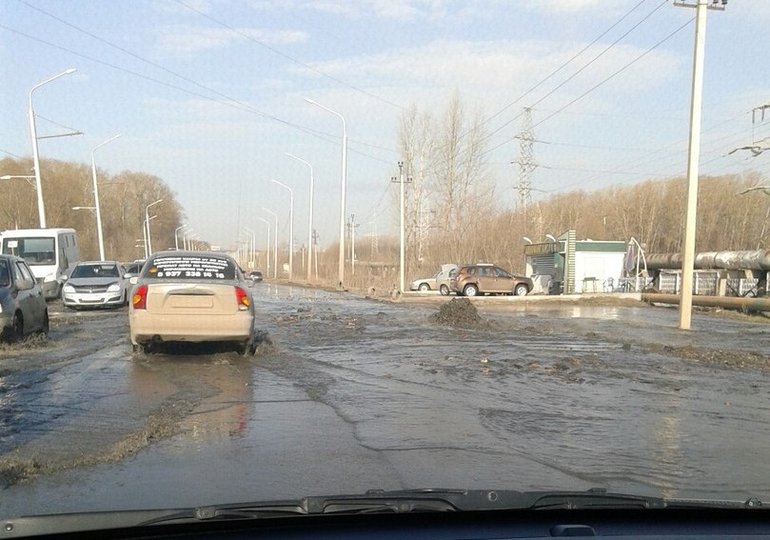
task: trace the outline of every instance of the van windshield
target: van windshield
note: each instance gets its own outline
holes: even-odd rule
[[[56,258],[55,239],[51,237],[34,237],[32,238],[5,238],[3,241],[3,248],[2,253],[13,255],[23,258],[30,266],[43,265],[51,265],[56,263]]]

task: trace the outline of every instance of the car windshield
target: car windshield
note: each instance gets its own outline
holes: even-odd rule
[[[115,264],[82,264],[76,266],[72,272],[70,278],[95,278],[116,277],[120,276],[119,270]]]
[[[50,265],[56,262],[56,255],[55,238],[49,238],[34,237],[30,238],[20,238],[10,237],[3,239],[2,245],[4,254],[14,255],[23,258],[30,266],[43,265]]]
[[[2,257],[22,257],[28,265],[7,267],[23,284],[3,291],[0,315],[0,518],[85,511],[178,508],[384,490],[606,490],[622,493],[697,500],[770,500],[770,78],[770,1],[676,0],[80,0],[0,0],[0,237]]]

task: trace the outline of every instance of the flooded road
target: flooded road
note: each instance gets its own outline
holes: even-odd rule
[[[267,339],[252,358],[214,349],[185,348],[133,356],[127,338],[126,311],[54,313],[50,341],[0,349],[0,515],[120,508],[169,507],[381,489],[440,487],[531,489],[586,489],[592,486],[655,495],[744,499],[750,495],[770,499],[770,466],[764,456],[770,440],[770,325],[761,320],[695,315],[692,332],[676,331],[677,311],[643,306],[489,304],[474,298],[481,321],[457,326],[435,319],[441,303],[387,303],[341,294],[262,284],[254,292]]]

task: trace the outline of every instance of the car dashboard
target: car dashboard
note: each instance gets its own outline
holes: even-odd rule
[[[63,534],[45,534],[52,531],[34,530],[21,526],[9,530],[6,522],[0,538],[24,537],[28,534],[42,534],[47,538],[115,538],[236,539],[263,538],[287,540],[326,539],[432,539],[436,540],[503,539],[532,539],[574,537],[592,537],[627,540],[632,538],[689,540],[698,538],[721,539],[770,538],[770,513],[762,508],[746,510],[727,509],[645,510],[573,510],[493,511],[319,515],[248,519],[208,520],[86,532]]]

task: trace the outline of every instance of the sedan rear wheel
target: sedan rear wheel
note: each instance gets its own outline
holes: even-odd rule
[[[440,294],[443,296],[447,296],[450,294],[449,287],[446,285],[441,285],[440,288]]]
[[[419,291],[423,292],[430,291],[431,288],[430,287],[427,283],[421,283],[418,288]]]

